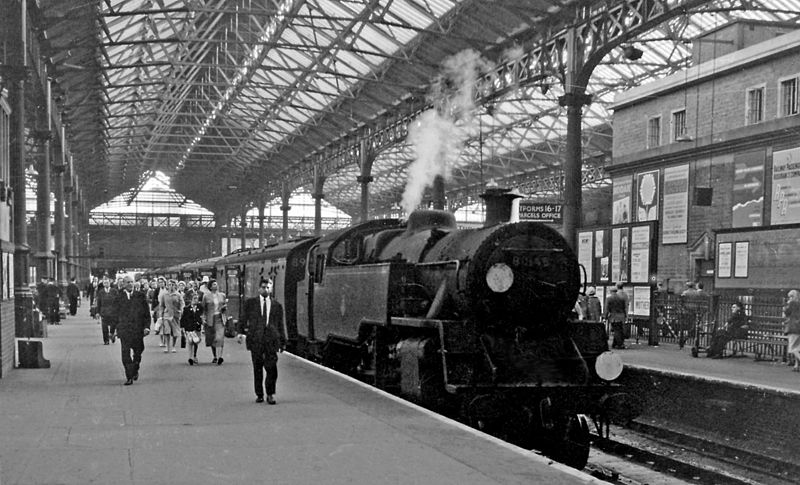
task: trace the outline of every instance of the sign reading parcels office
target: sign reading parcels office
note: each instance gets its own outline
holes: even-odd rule
[[[537,202],[529,200],[519,200],[519,221],[530,221],[545,222],[562,223],[562,213],[561,215],[562,204]]]

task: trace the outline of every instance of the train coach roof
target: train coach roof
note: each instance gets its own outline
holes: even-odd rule
[[[258,249],[253,249],[229,255],[216,262],[217,267],[231,264],[235,264],[267,258],[271,259],[283,256],[295,249],[308,247],[319,238],[314,237],[306,238],[294,240],[284,243],[277,244]]]

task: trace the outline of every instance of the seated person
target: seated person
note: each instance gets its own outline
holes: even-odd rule
[[[748,318],[744,311],[743,304],[737,301],[732,304],[731,309],[731,315],[723,328],[717,329],[712,337],[707,354],[711,358],[722,358],[724,349],[728,342],[735,339],[746,339],[749,326]]]

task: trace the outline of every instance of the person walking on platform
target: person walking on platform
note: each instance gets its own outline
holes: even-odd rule
[[[209,285],[209,291],[203,294],[201,305],[204,311],[205,335],[206,346],[211,347],[213,356],[212,364],[223,365],[223,356],[225,320],[226,310],[226,298],[225,294],[218,291],[218,283],[214,280],[210,280]]]
[[[89,301],[90,315],[92,318],[96,318],[97,312],[96,297],[100,289],[98,281],[96,277],[92,277],[90,283],[87,285],[86,294]]]
[[[42,290],[43,294],[41,298],[44,306],[43,310],[50,324],[60,325],[60,306],[61,290],[55,283],[54,278],[49,278],[47,283]]]
[[[66,292],[67,297],[69,306],[69,313],[71,316],[75,316],[77,311],[78,301],[80,294],[80,290],[76,282],[76,278],[72,277],[67,287]]]
[[[625,300],[619,295],[617,287],[611,287],[609,296],[606,301],[605,308],[605,317],[610,324],[613,337],[612,344],[612,348],[619,349],[625,349],[625,343],[624,330],[623,325],[627,318],[627,306]]]
[[[126,380],[124,385],[131,385],[133,381],[138,380],[142,353],[144,349],[144,336],[149,335],[150,317],[150,310],[143,291],[134,291],[134,285],[133,278],[126,275],[123,279],[123,291],[118,295],[116,307],[118,316],[117,329],[121,344],[121,359],[125,370]]]
[[[184,308],[184,302],[183,297],[177,290],[177,284],[175,280],[170,280],[167,285],[167,289],[159,293],[158,313],[162,321],[161,333],[165,340],[166,346],[164,352],[177,352],[175,346],[180,330],[180,321],[182,312]]]
[[[591,321],[600,321],[602,312],[601,303],[599,299],[596,295],[596,290],[594,287],[590,287],[587,291],[587,313],[586,318]]]
[[[744,311],[743,303],[736,301],[731,306],[731,315],[728,319],[724,327],[716,330],[713,335],[707,353],[707,357],[717,359],[722,358],[725,347],[730,340],[737,339],[746,338],[749,325],[748,318]]]
[[[800,292],[797,290],[792,290],[788,292],[788,299],[787,304],[783,307],[783,312],[786,319],[785,326],[785,332],[788,338],[788,344],[787,348],[788,352],[794,356],[794,364],[793,371],[800,372]]]
[[[100,315],[103,340],[105,345],[115,341],[116,337],[117,319],[117,312],[116,301],[118,294],[117,289],[111,287],[111,282],[105,277],[102,282],[103,287],[98,291],[96,296],[97,302],[97,313]]]
[[[245,317],[241,325],[238,341],[241,344],[243,337],[246,342],[246,347],[251,353],[254,377],[254,389],[257,397],[256,402],[263,402],[265,386],[266,390],[267,403],[272,405],[276,404],[274,397],[278,372],[277,368],[278,352],[284,351],[286,339],[283,326],[283,312],[281,304],[274,299],[271,295],[273,284],[272,280],[268,279],[260,281],[259,296],[247,299],[245,303]],[[262,371],[267,371],[265,380]]]
[[[197,362],[197,352],[199,344],[202,327],[202,319],[203,311],[199,304],[197,295],[192,293],[190,304],[185,307],[181,317],[181,327],[185,333],[189,355],[188,361],[189,365],[193,365]]]

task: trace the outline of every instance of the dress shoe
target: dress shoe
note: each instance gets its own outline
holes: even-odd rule
[[[133,379],[134,381],[138,380],[139,376],[138,371],[135,375],[134,373]]]
[[[263,403],[264,401],[264,400],[263,396],[258,396],[255,402],[258,403]]]
[[[215,356],[212,360],[212,364],[217,364],[218,360]]]
[[[109,342],[108,341],[104,341],[104,345],[109,345]]]
[[[277,403],[272,395],[268,395],[267,398],[267,403],[271,405],[275,405]]]
[[[114,343],[116,339],[116,337],[117,336],[113,335],[111,337],[111,342]]]
[[[189,365],[194,365],[194,360],[191,358],[189,358],[188,361]]]
[[[124,385],[132,385],[133,383],[133,379],[130,379],[130,378],[125,381]]]
[[[217,365],[222,365],[224,360],[222,357],[219,357],[217,360]]]

